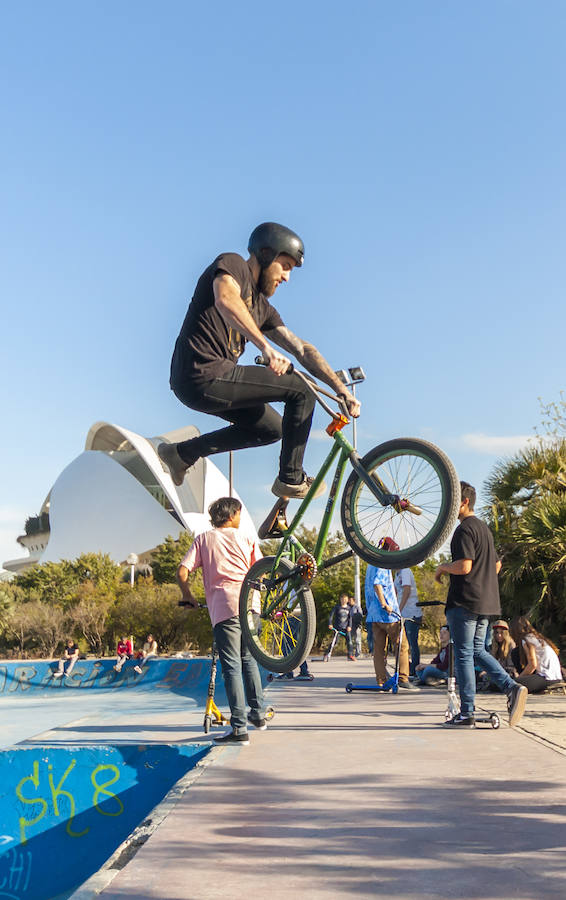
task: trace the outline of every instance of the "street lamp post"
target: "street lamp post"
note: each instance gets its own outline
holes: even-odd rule
[[[352,388],[353,395],[356,396],[356,385],[364,381],[366,377],[362,367],[358,366],[343,370],[338,370],[336,373],[340,379],[346,386]],[[360,558],[354,554],[354,564],[355,568],[354,583],[354,591],[356,602],[361,607]],[[352,421],[353,429],[352,435],[353,439],[353,446],[356,451],[357,447],[357,439],[356,420],[354,417]]]
[[[134,584],[134,580],[135,568],[139,560],[138,556],[135,553],[131,553],[127,558],[126,562],[130,567],[130,584],[133,589]]]

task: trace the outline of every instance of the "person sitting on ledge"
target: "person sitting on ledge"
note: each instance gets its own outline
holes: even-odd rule
[[[126,636],[122,636],[117,645],[117,662],[114,666],[114,669],[118,672],[120,672],[125,662],[133,656],[133,648],[131,639],[127,638]]]
[[[72,638],[69,638],[63,655],[58,664],[58,670],[54,672],[53,677],[57,678],[70,675],[79,657],[79,648]],[[67,670],[64,669],[67,664]]]
[[[136,653],[135,657],[138,661],[134,668],[134,670],[140,674],[142,673],[142,669],[148,658],[157,655],[157,643],[152,634],[148,634],[147,639],[143,646],[142,650]]]

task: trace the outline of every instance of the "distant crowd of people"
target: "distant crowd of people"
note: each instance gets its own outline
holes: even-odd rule
[[[148,659],[156,656],[158,645],[154,637],[150,632],[141,650],[134,652],[133,645],[133,638],[125,635],[121,636],[117,643],[116,652],[116,662],[113,668],[119,673],[127,661],[132,660],[136,664],[132,667],[138,674],[142,674],[142,670]],[[58,663],[57,670],[53,672],[53,677],[60,678],[70,675],[80,655],[79,647],[73,639],[69,638],[62,656]]]

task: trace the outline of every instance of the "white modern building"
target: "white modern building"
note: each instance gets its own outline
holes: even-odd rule
[[[66,467],[55,482],[42,506],[39,516],[27,520],[25,534],[16,539],[28,552],[27,556],[3,562],[4,569],[17,574],[37,563],[74,559],[84,553],[98,552],[107,554],[118,563],[124,563],[132,552],[143,559],[170,535],[176,538],[185,528],[197,535],[211,527],[206,509],[214,499],[229,495],[229,482],[209,459],[201,459],[189,471],[182,485],[177,487],[162,466],[155,450],[161,441],[175,443],[195,436],[200,432],[192,426],[152,438],[145,438],[120,426],[98,421],[88,432],[84,451]],[[247,510],[243,506],[241,527],[255,536],[255,529]]]

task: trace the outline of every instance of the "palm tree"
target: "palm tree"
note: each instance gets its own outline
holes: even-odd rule
[[[503,560],[501,587],[503,607],[506,615],[529,614],[542,629],[546,629],[555,635],[566,632],[566,440],[556,437],[550,442],[541,440],[535,445],[527,448],[510,459],[498,463],[485,485],[489,498],[489,505],[486,512]]]

